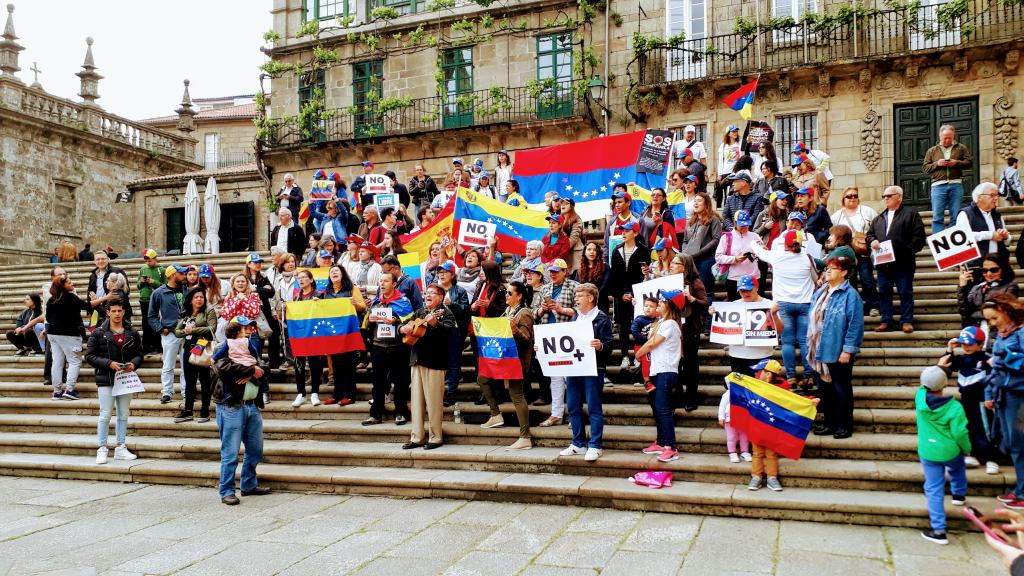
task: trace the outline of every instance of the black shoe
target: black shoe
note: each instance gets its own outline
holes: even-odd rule
[[[400,414],[395,417],[395,425],[400,426],[407,424],[407,418]]]
[[[446,407],[450,407],[455,405],[456,404],[455,397],[446,395],[444,398],[443,402],[443,406]]]
[[[170,402],[171,401],[171,397],[167,395],[163,395],[160,400],[161,405],[162,404],[166,404]]]
[[[232,494],[222,498],[222,503],[230,506],[237,505],[241,502],[236,495]]]
[[[487,401],[485,397],[481,395],[474,402],[475,405],[484,405],[488,402]]]
[[[371,416],[361,422],[362,426],[368,426],[380,424],[383,422],[379,419]]]
[[[264,487],[258,486],[252,490],[248,491],[241,491],[242,496],[257,496],[268,495],[271,493],[271,489]]]
[[[813,435],[821,436],[832,435],[836,433],[836,429],[826,426],[817,426],[812,429]]]
[[[945,532],[939,532],[929,529],[921,531],[921,536],[926,540],[942,545],[947,545],[949,542],[947,536]]]
[[[174,423],[180,423],[189,421],[193,420],[193,412],[186,410],[182,410],[174,419]]]
[[[687,412],[692,412],[696,410],[698,406],[692,403],[688,403],[684,405],[684,410]]]
[[[29,349],[21,348],[23,349],[19,349],[16,353],[17,356],[25,356],[29,354]]]
[[[428,444],[424,442],[416,442],[410,441],[402,445],[402,450],[407,450],[419,448],[423,447]]]
[[[852,431],[845,429],[838,429],[833,436],[834,439],[844,439],[852,437]]]
[[[444,443],[430,443],[428,442],[424,448],[426,450],[431,450],[442,447]]]

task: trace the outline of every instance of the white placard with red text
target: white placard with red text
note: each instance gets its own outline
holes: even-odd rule
[[[872,250],[872,254],[873,264],[876,266],[893,262],[895,260],[895,256],[891,240],[887,240],[883,242],[880,242],[878,248]]]
[[[496,232],[496,224],[467,219],[461,219],[460,224],[459,238],[458,243],[465,246],[481,247],[485,248],[488,247]]]
[[[392,191],[391,182],[390,178],[381,174],[369,174],[364,176],[365,186],[363,192],[365,194],[373,194],[388,193]]]
[[[728,345],[743,345],[745,340],[746,306],[744,302],[715,302],[710,333],[710,342]]]
[[[928,236],[926,242],[940,271],[955,267],[980,257],[980,252],[973,238],[973,233],[967,226],[955,226]]]

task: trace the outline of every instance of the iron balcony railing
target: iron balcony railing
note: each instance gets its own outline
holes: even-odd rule
[[[631,65],[637,72],[639,85],[651,85],[754,74],[779,69],[892,57],[904,54],[938,51],[1021,39],[1024,35],[1024,7],[1019,3],[1000,0],[968,0],[966,12],[949,22],[950,9],[946,8],[946,18],[940,18],[940,12],[946,4],[918,5],[888,9],[862,15],[858,14],[832,25],[808,19],[785,26],[770,27],[764,24],[746,33],[733,33],[687,40],[675,46],[656,47],[640,53]]]
[[[583,116],[587,113],[585,93],[578,91],[574,81],[550,82],[527,86],[507,88],[497,87],[465,93],[406,100],[387,97],[366,106],[328,110],[317,119],[302,121],[296,118],[284,119],[274,128],[270,143],[271,147],[336,141],[365,139],[498,124],[518,124]]]

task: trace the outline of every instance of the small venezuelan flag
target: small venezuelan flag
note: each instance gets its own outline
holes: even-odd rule
[[[330,199],[333,194],[333,182],[327,179],[327,176],[324,170],[317,170],[314,175],[314,179],[310,189],[310,198],[315,200],[326,199]]]
[[[687,216],[685,202],[685,191],[681,190],[676,190],[667,193],[666,203],[673,216],[676,232],[682,232],[685,228]],[[641,214],[651,204],[651,191],[634,184],[628,184],[628,190],[632,198],[631,209],[634,213]]]
[[[300,226],[304,228],[310,217],[310,210],[308,202],[303,202],[300,207],[299,214],[299,222]]]
[[[295,356],[302,357],[337,354],[365,349],[359,326],[359,319],[350,298],[329,299],[295,302],[287,302],[286,307],[288,336],[292,351]]]
[[[424,288],[423,283],[421,263],[420,257],[418,252],[407,252],[402,254],[398,255],[399,262],[404,273],[412,277],[423,291]]]
[[[744,85],[732,93],[723,100],[724,103],[734,110],[739,111],[743,119],[748,120],[752,117],[752,108],[758,81],[756,78],[754,81]]]
[[[728,377],[730,400],[730,423],[733,427],[746,432],[751,442],[764,446],[785,457],[796,460],[800,458],[806,439],[816,415],[816,408],[811,400],[763,381],[733,372]]]
[[[478,369],[480,375],[489,378],[502,380],[506,379],[515,380],[523,378],[522,370],[508,317],[486,318],[479,318],[473,317],[472,321],[478,349]]]

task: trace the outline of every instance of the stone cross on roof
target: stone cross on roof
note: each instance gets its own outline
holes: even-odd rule
[[[31,85],[32,88],[42,89],[42,87],[38,80],[38,76],[43,72],[38,67],[37,62],[33,62],[33,66],[29,69],[34,73],[34,81]]]

